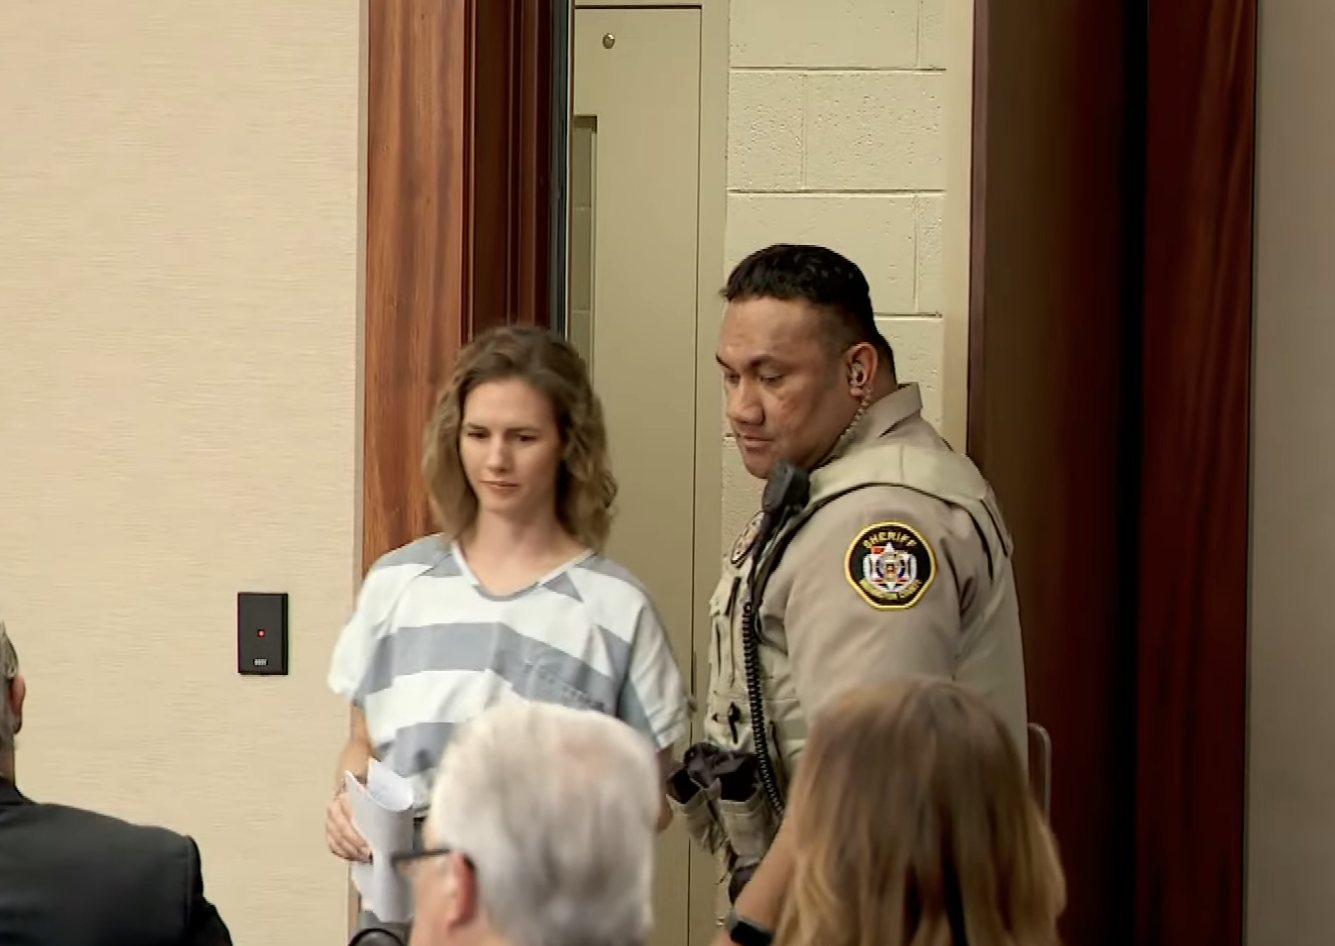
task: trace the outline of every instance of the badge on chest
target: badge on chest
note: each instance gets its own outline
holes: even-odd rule
[[[735,541],[730,557],[730,565],[735,568],[741,565],[750,553],[757,539],[763,517],[763,512],[757,512]]]

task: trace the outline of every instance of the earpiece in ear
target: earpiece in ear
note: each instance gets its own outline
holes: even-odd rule
[[[864,368],[859,364],[855,364],[850,367],[849,374],[849,383],[853,386],[862,386],[865,382],[866,378]]]

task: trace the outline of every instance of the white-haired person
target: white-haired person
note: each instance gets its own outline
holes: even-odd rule
[[[416,907],[411,946],[645,946],[651,933],[654,842],[660,809],[661,779],[652,746],[629,726],[607,715],[550,704],[513,701],[495,705],[461,728],[442,755],[422,847],[394,858],[413,884]]]

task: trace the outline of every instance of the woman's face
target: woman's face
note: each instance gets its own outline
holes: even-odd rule
[[[521,378],[484,382],[473,389],[464,402],[459,447],[464,472],[478,500],[480,514],[499,515],[509,519],[528,519],[554,512],[556,484],[564,448],[549,399]]]

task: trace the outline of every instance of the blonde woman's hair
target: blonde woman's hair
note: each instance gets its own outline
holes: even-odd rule
[[[600,401],[594,391],[584,361],[572,345],[543,328],[511,326],[488,330],[474,339],[459,354],[450,380],[439,396],[425,432],[423,473],[438,526],[447,536],[457,536],[472,526],[478,513],[477,499],[465,476],[458,447],[465,404],[472,390],[487,382],[517,379],[525,382],[549,399],[564,451],[557,482],[556,503],[558,520],[572,536],[594,550],[602,550],[610,530],[617,484],[609,468],[606,430]]]
[[[1053,841],[1034,800],[1020,757],[1005,727],[980,698],[956,684],[936,679],[852,693],[816,717],[798,771],[788,812],[799,856],[777,937],[779,946],[1051,946],[1058,945],[1057,920],[1065,904],[1065,884]]]

